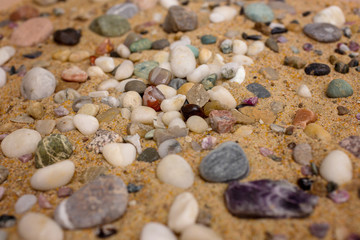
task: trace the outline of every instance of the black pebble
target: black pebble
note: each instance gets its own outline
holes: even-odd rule
[[[311,11],[306,11],[302,13],[302,16],[305,17],[309,16],[311,13]]]
[[[8,228],[14,226],[16,223],[16,217],[11,215],[4,214],[0,216],[0,228]]]
[[[136,185],[132,183],[129,183],[127,186],[128,193],[135,193],[140,191],[143,187],[142,185]]]
[[[261,39],[261,35],[248,35],[244,32],[243,34],[242,32],[242,38],[246,40],[259,40]]]
[[[338,185],[336,183],[332,182],[328,182],[326,186],[326,189],[328,193],[330,193],[338,189]]]
[[[346,53],[346,52],[340,49],[337,48],[333,51],[336,53],[337,53],[341,55],[345,55]]]
[[[67,28],[62,30],[57,30],[54,34],[54,41],[59,44],[68,45],[70,46],[78,44],[80,40],[81,36],[81,32],[82,31],[71,28]]]
[[[110,57],[116,58],[120,58],[120,56],[117,52],[113,51],[111,52],[110,53]]]
[[[336,62],[335,65],[334,70],[335,68],[335,71],[340,73],[345,74],[349,72],[349,66],[346,64],[342,62]]]
[[[309,75],[321,76],[328,75],[330,72],[331,71],[329,66],[325,64],[317,63],[312,63],[307,66],[306,65],[305,70],[304,68],[306,74]]]
[[[301,189],[306,191],[310,190],[312,185],[313,181],[308,178],[299,178],[297,182],[299,186]]]
[[[355,67],[359,66],[359,62],[358,59],[353,58],[353,60],[352,58],[348,64],[349,67]]]
[[[276,27],[271,30],[271,34],[279,34],[286,33],[289,31],[285,28]]]
[[[42,55],[42,52],[40,51],[34,51],[36,52],[27,53],[29,54],[24,54],[23,57],[31,59],[34,59]]]

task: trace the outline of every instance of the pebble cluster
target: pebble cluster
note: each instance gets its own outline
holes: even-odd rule
[[[11,8],[0,23],[0,30],[7,28],[0,36],[0,98],[2,102],[0,124],[0,204],[7,203],[11,208],[0,207],[0,240],[22,238],[26,240],[59,240],[71,238],[71,231],[94,228],[93,238],[128,237],[128,230],[115,223],[137,221],[137,208],[147,212],[148,216],[132,235],[141,240],[214,240],[229,239],[236,235],[240,239],[254,239],[217,225],[219,216],[210,213],[221,209],[234,220],[245,221],[249,218],[316,218],[323,206],[341,211],[340,204],[354,204],[353,211],[359,208],[360,190],[360,138],[358,130],[360,115],[355,98],[357,93],[359,73],[360,8],[353,8],[349,16],[339,6],[330,5],[316,12],[310,11],[300,13],[285,1],[270,0],[266,3],[239,1],[135,0],[120,3],[104,0],[85,0],[99,9],[89,11],[63,8],[60,0],[35,0],[30,4],[8,6],[0,0],[0,10]],[[301,233],[301,239],[329,237],[331,231],[339,239],[360,239],[360,230],[344,220],[339,226],[324,217],[323,222],[307,221],[307,231]],[[299,239],[294,236],[278,233],[282,228],[262,231],[257,230],[259,239]],[[328,102],[336,116],[336,122],[329,121],[317,99]],[[68,17],[80,23],[64,28],[53,20]],[[223,28],[221,32],[208,31],[215,25],[230,26],[237,23],[236,29]],[[217,206],[206,199],[210,196],[221,200],[222,206]],[[341,124],[346,136],[331,124]],[[252,28],[239,28],[239,21],[243,21]],[[52,59],[44,59],[42,46],[52,52],[43,52]],[[167,202],[155,209],[152,205],[163,200]],[[155,191],[150,188],[156,183],[162,187]],[[298,36],[307,41],[299,43]],[[49,43],[57,48],[46,48]]]

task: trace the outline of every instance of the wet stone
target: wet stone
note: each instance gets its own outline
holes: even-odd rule
[[[130,30],[130,25],[128,21],[124,18],[120,16],[116,15],[102,15],[92,21],[89,28],[94,32],[102,36],[109,37],[117,37],[121,36]]]
[[[306,25],[303,29],[304,33],[309,37],[317,41],[327,43],[334,42],[339,41],[342,35],[342,31],[340,29],[333,25],[328,23],[311,23]]]
[[[0,165],[0,184],[1,184],[5,181],[7,180],[9,174],[9,170],[5,167]]]
[[[135,4],[131,3],[124,3],[120,4],[117,4],[110,8],[106,13],[108,15],[118,15],[122,17],[127,19],[131,18],[137,14],[138,12],[138,8]]]
[[[134,91],[140,94],[142,94],[144,93],[146,88],[147,88],[147,86],[144,82],[136,80],[132,81],[130,81],[126,84],[124,90],[125,88],[125,92],[132,91]]]
[[[159,63],[155,61],[146,61],[135,65],[134,68],[134,75],[140,78],[147,79],[149,78],[149,74],[154,68],[159,66]]]
[[[158,151],[154,148],[148,147],[150,148],[146,148],[138,157],[137,160],[140,161],[152,163],[153,162],[160,159],[160,157]]]
[[[349,72],[349,65],[342,62],[336,62],[334,67],[335,71],[340,73],[345,74]]]
[[[320,76],[328,75],[330,72],[330,67],[328,65],[319,63],[312,63],[308,65],[307,65],[304,70],[307,75],[311,75]]]
[[[67,29],[59,30],[55,31],[53,37],[54,41],[59,44],[71,46],[78,44],[80,40],[81,36],[81,31],[73,28],[65,28]]]
[[[175,32],[175,33],[180,31],[182,32],[191,31],[197,28],[198,22],[197,18],[197,14],[195,12],[186,10],[186,9],[180,6],[173,6],[169,8],[167,15],[163,24],[163,27],[164,31],[168,33]]]
[[[349,136],[351,137],[346,138],[339,142],[339,144],[340,146],[348,151],[358,158],[360,158],[360,136]]]
[[[289,56],[291,57],[286,56],[284,60],[284,65],[292,67],[297,69],[301,69],[305,67],[306,63],[302,58],[294,56]]]
[[[186,104],[181,108],[181,112],[185,120],[186,120],[192,116],[197,115],[195,116],[205,117],[204,113],[200,106],[195,104]]]
[[[233,142],[225,142],[212,151],[204,158],[203,158],[199,168],[201,177],[210,182],[225,182],[233,180],[237,180],[245,178],[249,172],[249,163],[245,153],[241,147],[237,143]]]
[[[259,98],[267,98],[271,96],[270,92],[264,87],[261,85],[257,83],[252,83],[246,86],[247,91],[248,90],[258,97]]]
[[[157,50],[161,50],[165,48],[166,47],[170,46],[170,44],[168,40],[166,39],[160,39],[158,40],[157,40],[153,42],[152,41],[151,49]]]
[[[187,92],[186,97],[189,104],[195,104],[201,107],[202,107],[210,100],[210,96],[207,92],[202,84],[196,84]]]
[[[318,197],[307,193],[299,189],[294,185],[284,180],[277,181],[264,179],[265,180],[259,180],[248,182],[234,182],[230,183],[225,193],[225,198],[227,209],[234,215],[241,218],[296,218],[309,216],[313,211],[318,201]]]
[[[161,84],[168,85],[169,83],[172,78],[172,73],[164,68],[156,67],[150,71],[148,79],[150,83],[151,84],[156,86]]]
[[[211,126],[213,130],[219,133],[226,133],[231,132],[236,121],[235,117],[232,115],[231,111],[225,110],[214,110],[209,113],[210,122]]]
[[[122,142],[122,138],[121,137],[118,133],[111,131],[100,129],[95,132],[95,136],[93,140],[86,146],[86,149],[89,151],[93,151],[96,153],[101,153],[104,146],[109,143]]]

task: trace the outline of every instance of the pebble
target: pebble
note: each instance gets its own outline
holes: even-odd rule
[[[343,151],[339,150],[333,150],[324,158],[320,166],[320,173],[321,175],[325,180],[333,182],[339,185],[341,185],[352,180],[352,164],[349,157]]]
[[[68,132],[74,130],[75,130],[75,126],[73,122],[73,116],[66,116],[57,120],[56,124],[56,128],[61,132]]]
[[[18,232],[21,237],[25,240],[64,240],[64,235],[63,231],[60,227],[55,221],[48,217],[40,213],[31,212],[24,215],[20,220],[18,226]]]
[[[5,181],[7,180],[9,174],[9,170],[5,167],[0,165],[0,184],[1,184]]]
[[[221,134],[231,132],[236,121],[235,117],[232,115],[231,111],[225,110],[214,110],[210,112],[209,117],[211,126],[213,130]]]
[[[134,109],[133,110],[131,114],[131,122],[135,122],[145,124],[153,124],[153,119],[157,118],[156,117],[156,111],[152,108],[145,106],[139,106]]]
[[[29,115],[35,119],[39,119],[43,118],[45,111],[44,113],[45,108],[43,104],[39,102],[31,102],[27,109],[26,110],[28,115]]]
[[[207,44],[212,44],[216,43],[217,39],[217,37],[212,35],[203,35],[200,39],[202,44],[209,45]]]
[[[137,134],[141,137],[144,137],[149,131],[153,130],[153,127],[149,125],[144,124],[136,122],[131,122],[127,127],[127,134],[129,135],[133,135]]]
[[[73,121],[74,126],[84,135],[91,135],[95,133],[98,129],[99,127],[99,123],[98,119],[92,116],[84,114],[78,114],[74,116]]]
[[[92,21],[89,27],[92,31],[102,36],[109,37],[119,37],[123,35],[130,30],[131,27],[129,23],[126,19],[121,16],[117,15],[102,15]]]
[[[172,73],[176,76],[174,77],[183,78],[187,76],[196,69],[196,60],[194,55],[190,49],[188,47],[184,46],[179,46],[177,47],[171,51],[170,56],[170,62]]]
[[[122,138],[121,137],[118,133],[111,131],[100,129],[96,131],[95,136],[91,142],[86,146],[86,149],[89,151],[93,151],[96,153],[100,153],[105,145],[109,143],[122,142]]]
[[[26,73],[22,80],[20,89],[22,96],[26,99],[33,100],[37,100],[45,98],[49,96],[54,93],[56,85],[56,80],[53,74],[49,71],[45,69],[39,67],[35,67]]]
[[[199,53],[199,60],[200,64],[205,64],[209,62],[213,55],[213,54],[210,50],[205,48],[201,48],[200,52]]]
[[[330,72],[330,67],[328,65],[319,63],[312,63],[308,65],[307,65],[304,70],[307,75],[311,75],[320,76],[328,75]]]
[[[170,81],[172,78],[172,73],[169,71],[160,67],[155,67],[150,71],[148,81],[149,79],[150,84],[157,86],[158,85],[163,84],[167,85]]]
[[[186,98],[189,104],[195,104],[201,107],[202,107],[209,101],[210,97],[208,93],[202,84],[196,84],[187,92],[186,97]]]
[[[125,58],[125,59],[129,57],[131,53],[129,48],[123,44],[121,44],[116,48],[116,52],[121,58]]]
[[[304,130],[304,133],[310,137],[316,139],[318,139],[324,141],[329,141],[331,140],[331,136],[322,126],[315,123],[309,123]]]
[[[127,19],[129,19],[136,15],[138,12],[139,11],[137,6],[135,4],[131,3],[120,3],[122,4],[117,4],[108,9],[106,13],[108,15],[117,15]]]
[[[311,98],[312,96],[312,95],[309,88],[308,89],[307,85],[303,84],[301,84],[297,90],[297,94],[302,97],[307,98]]]
[[[186,128],[186,123],[180,118],[176,118],[174,119],[169,123],[168,127],[171,128],[175,127],[182,128]]]
[[[186,81],[185,79],[178,78],[175,78],[171,79],[168,85],[169,86],[177,90],[183,85],[187,82]]]
[[[161,159],[162,158],[163,158],[167,156],[167,155],[174,154],[178,153],[182,151],[182,148],[180,144],[177,140],[173,139],[170,139],[163,141],[159,146],[157,151]]]
[[[254,41],[253,43],[248,46],[247,55],[250,56],[255,56],[257,55],[265,49],[265,44],[261,41]]]
[[[245,42],[241,40],[235,39],[234,41],[233,39],[232,49],[234,54],[239,55],[245,55],[248,49],[246,42]]]
[[[186,189],[192,186],[194,182],[194,174],[192,169],[185,159],[180,156],[173,154],[167,156],[161,160],[157,167],[156,173],[158,178],[163,182],[180,188]]]
[[[306,63],[306,61],[299,57],[295,56],[286,56],[284,60],[284,64],[285,66],[289,66],[297,69],[301,69],[305,67]]]
[[[298,126],[304,129],[305,128],[307,124],[315,122],[317,119],[317,115],[313,112],[311,110],[305,109],[300,109],[296,111],[295,116],[293,120],[293,124],[294,126]]]
[[[254,64],[254,62],[250,57],[243,55],[236,55],[232,58],[232,62],[235,62],[239,64],[241,69],[241,65],[249,66],[253,64]]]
[[[91,103],[87,103],[82,106],[81,107],[78,112],[78,114],[83,114],[92,116],[96,116],[98,114],[99,110],[100,107],[97,105]]]
[[[245,16],[251,20],[255,22],[265,22],[263,23],[271,22],[274,18],[274,14],[271,8],[267,5],[263,3],[252,3],[245,6],[244,11]]]
[[[41,139],[41,135],[37,131],[23,128],[24,129],[19,129],[6,136],[1,142],[1,149],[3,153],[6,157],[13,158],[17,158],[30,153],[34,153],[36,149],[38,143]]]
[[[170,208],[168,218],[168,225],[170,229],[177,233],[181,233],[185,228],[194,224],[196,220],[199,213],[199,208],[198,203],[192,193],[188,192],[183,192],[176,197]]]
[[[135,160],[136,156],[136,149],[132,144],[126,143],[107,143],[103,148],[102,153],[105,159],[113,166],[118,167],[116,166],[125,167],[130,164]]]
[[[103,166],[92,166],[90,167],[86,167],[85,170],[82,171],[79,181],[82,183],[86,184],[94,180],[100,176],[105,176],[108,170],[108,168]]]
[[[127,207],[128,199],[128,195],[127,188],[122,179],[116,176],[107,175],[109,176],[101,176],[85,185],[72,195],[60,203],[55,211],[54,216],[55,221],[59,223],[63,227],[67,229],[76,229],[89,228],[101,225],[115,221],[123,215]]]
[[[236,101],[232,95],[227,89],[222,86],[216,86],[209,90],[208,91],[208,92],[210,96],[210,100],[213,101],[217,101],[221,102],[221,104],[225,106],[229,109],[233,109],[235,108],[237,104]]]
[[[35,127],[36,131],[37,131],[43,136],[51,134],[56,125],[56,121],[54,120],[38,120],[36,123]]]
[[[0,69],[0,88],[4,86],[6,83],[7,75],[6,77],[6,73],[1,67]]]
[[[340,62],[336,62],[334,67],[335,71],[340,73],[345,74],[349,72],[349,65],[339,61]]]
[[[348,114],[350,111],[349,109],[343,106],[339,106],[337,107],[338,115],[341,116]]]
[[[306,143],[301,143],[303,144],[297,144],[293,150],[293,157],[295,161],[296,162],[301,165],[309,165],[311,160],[313,159],[312,153],[312,149],[310,145]]]
[[[141,154],[140,153],[137,159],[139,161],[147,162],[151,163],[160,159],[160,156],[157,150],[154,148],[148,147],[150,148],[146,148]]]
[[[209,90],[213,88],[216,84],[217,78],[217,74],[211,74],[209,75],[202,80],[201,83],[203,85],[205,90]]]
[[[140,240],[177,240],[177,238],[171,230],[166,226],[160,223],[154,222],[148,222],[150,223],[146,223],[141,232],[140,236]]]
[[[12,21],[18,21],[20,20],[24,21],[28,19],[38,17],[39,15],[39,11],[35,8],[32,6],[28,5],[25,5],[18,8],[13,12],[10,14],[9,19]]]
[[[202,239],[211,240],[221,240],[222,238],[217,235],[211,228],[207,227],[202,224],[194,224],[185,228],[182,232],[180,238],[180,240],[198,240]]]
[[[190,131],[197,133],[204,133],[209,127],[207,122],[202,118],[198,116],[191,116],[186,122],[186,126],[188,127]]]
[[[269,38],[265,41],[265,46],[272,50],[273,51],[277,53],[279,52],[279,47],[277,43],[277,40],[271,37]]]
[[[160,39],[153,42],[152,41],[151,49],[157,50],[161,50],[169,46],[170,46],[170,44],[168,40],[164,38],[165,39]]]
[[[57,192],[57,196],[60,198],[62,198],[70,196],[73,194],[73,190],[71,188],[67,187],[63,187],[65,186],[61,187],[60,187]]]
[[[151,49],[152,43],[149,39],[145,38],[142,38],[132,43],[129,48],[132,53],[137,52],[142,52],[142,51]]]
[[[139,9],[142,10],[150,9],[155,7],[158,1],[159,0],[134,0],[133,3],[136,4]]]
[[[326,92],[327,97],[332,98],[339,98],[348,97],[353,95],[353,89],[349,83],[342,79],[335,79],[331,81],[328,86]]]
[[[303,29],[303,32],[310,38],[315,40],[319,42],[329,43],[339,41],[342,35],[342,31],[340,29],[333,25],[328,23],[311,23],[306,25]]]
[[[175,33],[180,31],[182,32],[191,31],[197,28],[198,24],[197,14],[195,12],[187,10],[184,8],[180,6],[173,6],[168,9],[168,12],[165,18],[165,20],[162,26],[165,32],[170,33],[174,32]]]
[[[186,76],[187,80],[190,82],[197,83],[201,82],[204,78],[208,76],[210,72],[208,65],[204,64],[203,64],[199,66]]]
[[[159,63],[155,61],[144,61],[144,62],[137,64],[134,67],[134,75],[140,78],[147,79],[149,78],[149,74],[154,68],[159,66]]]
[[[79,43],[81,36],[81,30],[77,30],[73,28],[65,28],[67,29],[58,30],[54,32],[53,37],[54,41],[59,44],[71,46],[73,46]]]
[[[271,80],[277,80],[279,79],[279,75],[277,71],[274,69],[270,67],[264,67],[266,68],[261,68],[259,71],[259,73],[263,75],[266,79]]]
[[[245,178],[249,172],[249,163],[245,153],[241,147],[237,143],[233,142],[225,142],[220,145],[215,149],[210,152],[206,157],[202,159],[199,169],[201,177],[210,182],[226,182],[232,180],[237,180]],[[222,159],[219,162],[219,156]]]
[[[20,123],[30,124],[34,123],[34,119],[27,114],[25,114],[21,113],[21,114],[16,116],[15,118],[11,118],[10,120],[11,122]]]
[[[360,137],[358,136],[350,136],[346,138],[339,142],[339,145],[351,153],[358,158],[360,158]]]
[[[71,62],[80,62],[84,60],[89,58],[90,57],[90,53],[88,51],[84,50],[76,50],[78,51],[74,51],[69,55],[69,59],[67,59]]]
[[[38,203],[40,208],[47,209],[51,209],[53,207],[46,197],[45,196],[44,194],[39,194],[38,199]]]
[[[188,45],[190,44],[186,45],[189,49],[190,47],[190,49],[193,53],[196,59],[197,58],[199,57],[199,49],[196,47],[192,45]]]
[[[0,65],[4,65],[7,62],[15,55],[16,51],[16,49],[14,47],[10,46],[5,46],[0,48]]]
[[[345,24],[345,17],[342,10],[337,6],[333,5],[322,10],[316,14],[313,18],[313,22],[316,23],[328,23],[336,26],[340,28],[341,27]]]
[[[26,47],[33,46],[46,40],[51,34],[53,30],[53,25],[51,21],[47,18],[43,17],[35,17],[37,18],[32,18],[24,22],[16,28],[14,30],[11,35],[10,40],[12,44],[22,47]]]
[[[261,85],[257,83],[252,83],[246,86],[247,91],[248,90],[258,97],[259,98],[267,98],[271,96],[270,92],[264,87]]]
[[[88,76],[86,72],[82,70],[78,67],[77,66],[73,66],[69,68],[62,71],[61,76],[62,79],[66,81],[75,82],[84,82],[87,80]]]
[[[215,8],[214,8],[212,12],[209,17],[210,21],[214,23],[217,23],[225,21],[229,21],[233,19],[238,13],[237,9],[229,6],[220,6]]]
[[[7,228],[12,227],[16,225],[16,217],[11,215],[3,214],[0,217],[0,228]]]
[[[6,190],[4,187],[0,186],[0,202],[2,200],[5,194]],[[0,224],[1,226],[1,222]]]
[[[159,85],[157,85],[156,88],[164,95],[166,99],[174,97],[177,93],[177,91],[173,88],[167,85],[161,84]]]
[[[104,56],[96,58],[95,62],[96,66],[100,67],[105,73],[107,73],[113,71],[115,67],[115,64],[113,58]]]
[[[97,90],[100,91],[105,91],[111,89],[115,89],[118,85],[119,82],[117,80],[113,79],[110,79],[103,81],[98,85]],[[95,66],[95,67],[100,69],[101,71],[102,72],[103,72],[100,68]]]
[[[37,199],[35,195],[31,194],[27,194],[23,195],[16,201],[15,206],[15,211],[17,214],[21,214],[26,212],[32,208],[35,204],[37,201]]]
[[[160,106],[162,111],[164,112],[175,111],[179,111],[183,105],[186,100],[186,96],[181,94],[179,94],[171,98],[163,100]]]
[[[117,108],[111,108],[102,113],[97,115],[96,118],[99,122],[100,123],[105,122],[109,122],[113,120],[115,118],[120,115],[120,110]]]

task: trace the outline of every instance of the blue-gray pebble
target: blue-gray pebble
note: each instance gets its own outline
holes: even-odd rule
[[[252,83],[246,86],[247,90],[251,92],[257,96],[259,98],[267,98],[271,96],[270,92],[263,86],[260,84],[256,83]]]
[[[254,3],[247,5],[244,10],[245,16],[251,20],[255,22],[271,22],[274,18],[274,14],[271,8],[267,5],[263,3]]]

